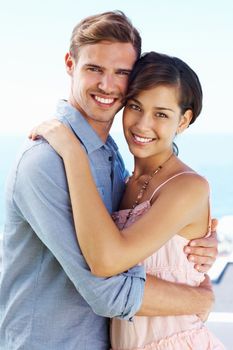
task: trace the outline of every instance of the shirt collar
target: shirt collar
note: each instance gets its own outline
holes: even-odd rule
[[[78,110],[76,109],[65,100],[60,100],[57,105],[56,114],[57,118],[70,126],[73,131],[84,145],[86,149],[88,154],[100,148],[106,144],[100,139],[100,138],[97,134]],[[111,136],[109,136],[106,143],[116,150],[117,150],[117,147]]]

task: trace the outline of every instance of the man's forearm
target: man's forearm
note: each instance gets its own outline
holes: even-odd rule
[[[205,313],[212,308],[214,297],[212,292],[210,289],[201,287],[191,287],[183,284],[173,283],[161,280],[147,274],[147,277],[144,294],[143,301],[140,309],[137,313],[138,316],[159,316],[178,315],[201,314]]]

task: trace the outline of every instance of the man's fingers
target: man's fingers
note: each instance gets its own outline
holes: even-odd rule
[[[184,249],[185,253],[189,254],[188,255],[204,257],[216,258],[217,254],[217,248],[214,246],[209,248],[212,248],[210,249],[209,249],[205,247],[197,246],[199,247],[186,246]]]
[[[200,287],[207,288],[211,290],[212,290],[212,285],[210,277],[206,274],[205,273],[204,280],[200,283]]]
[[[207,238],[201,238],[190,241],[190,242],[189,246],[192,247],[207,247],[205,248],[212,247],[216,247],[217,243],[216,245],[216,237],[211,236]]]
[[[196,264],[195,263],[194,268],[200,272],[205,273],[209,271],[212,265],[205,264],[201,265]]]
[[[189,261],[194,262],[196,264],[200,265],[204,265],[206,264],[211,266],[215,261],[217,259],[214,257],[207,256],[203,257],[205,256],[194,255],[190,254],[192,255],[188,255],[188,257],[187,257]]]
[[[214,218],[214,219],[211,220],[211,232],[216,231],[218,223],[218,220]]]

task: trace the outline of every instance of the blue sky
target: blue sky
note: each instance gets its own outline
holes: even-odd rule
[[[65,72],[63,60],[65,53],[68,48],[71,31],[76,23],[81,19],[89,15],[105,11],[117,9],[123,10],[133,22],[140,32],[143,40],[143,51],[149,51],[153,50],[170,54],[182,58],[198,73],[204,90],[204,108],[199,120],[189,132],[233,132],[232,109],[230,102],[232,98],[233,66],[233,2],[229,0],[216,1],[206,0],[174,1],[170,0],[156,1],[158,0],[130,1],[121,0],[97,1],[50,0],[44,1],[35,0],[7,1],[0,0],[1,61],[0,70],[1,108],[2,120],[0,132],[27,132],[36,122],[52,117],[57,99],[67,97],[69,89],[69,79]],[[114,129],[120,128],[120,118],[119,116]]]

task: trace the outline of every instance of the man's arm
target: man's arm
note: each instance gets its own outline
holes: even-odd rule
[[[214,295],[212,291],[208,276],[206,278],[200,287],[193,287],[181,284],[177,284],[157,279],[155,277],[147,275],[147,277],[144,294],[143,301],[140,309],[137,313],[138,316],[154,316],[183,315],[198,314],[205,321],[206,316],[210,311],[213,305],[214,299]]]
[[[199,313],[200,309],[196,306],[187,310],[182,303],[186,297],[188,302],[192,301],[197,294],[197,289],[186,286],[176,285],[163,281],[158,281],[155,277],[149,276],[146,285],[145,293],[144,295],[145,274],[142,266],[137,266],[122,274],[108,278],[95,277],[91,273],[84,259],[77,242],[63,162],[47,143],[38,142],[33,148],[25,153],[18,168],[14,197],[15,203],[36,234],[47,247],[58,261],[78,291],[97,314],[108,317],[117,317],[129,319],[140,309],[140,315],[163,315],[195,313]],[[175,291],[172,295],[175,305],[171,306],[171,290]],[[176,302],[173,298],[176,292]]]
[[[124,274],[118,275],[111,278],[100,278],[92,275],[79,248],[74,227],[72,212],[66,178],[63,163],[61,159],[46,142],[39,141],[32,148],[25,152],[18,166],[13,198],[16,207],[34,231],[34,233],[50,251],[60,264],[68,277],[72,282],[77,290],[97,314],[108,317],[121,317],[126,319],[130,319],[140,307],[143,295],[145,280],[145,274],[143,266],[138,266]]]

